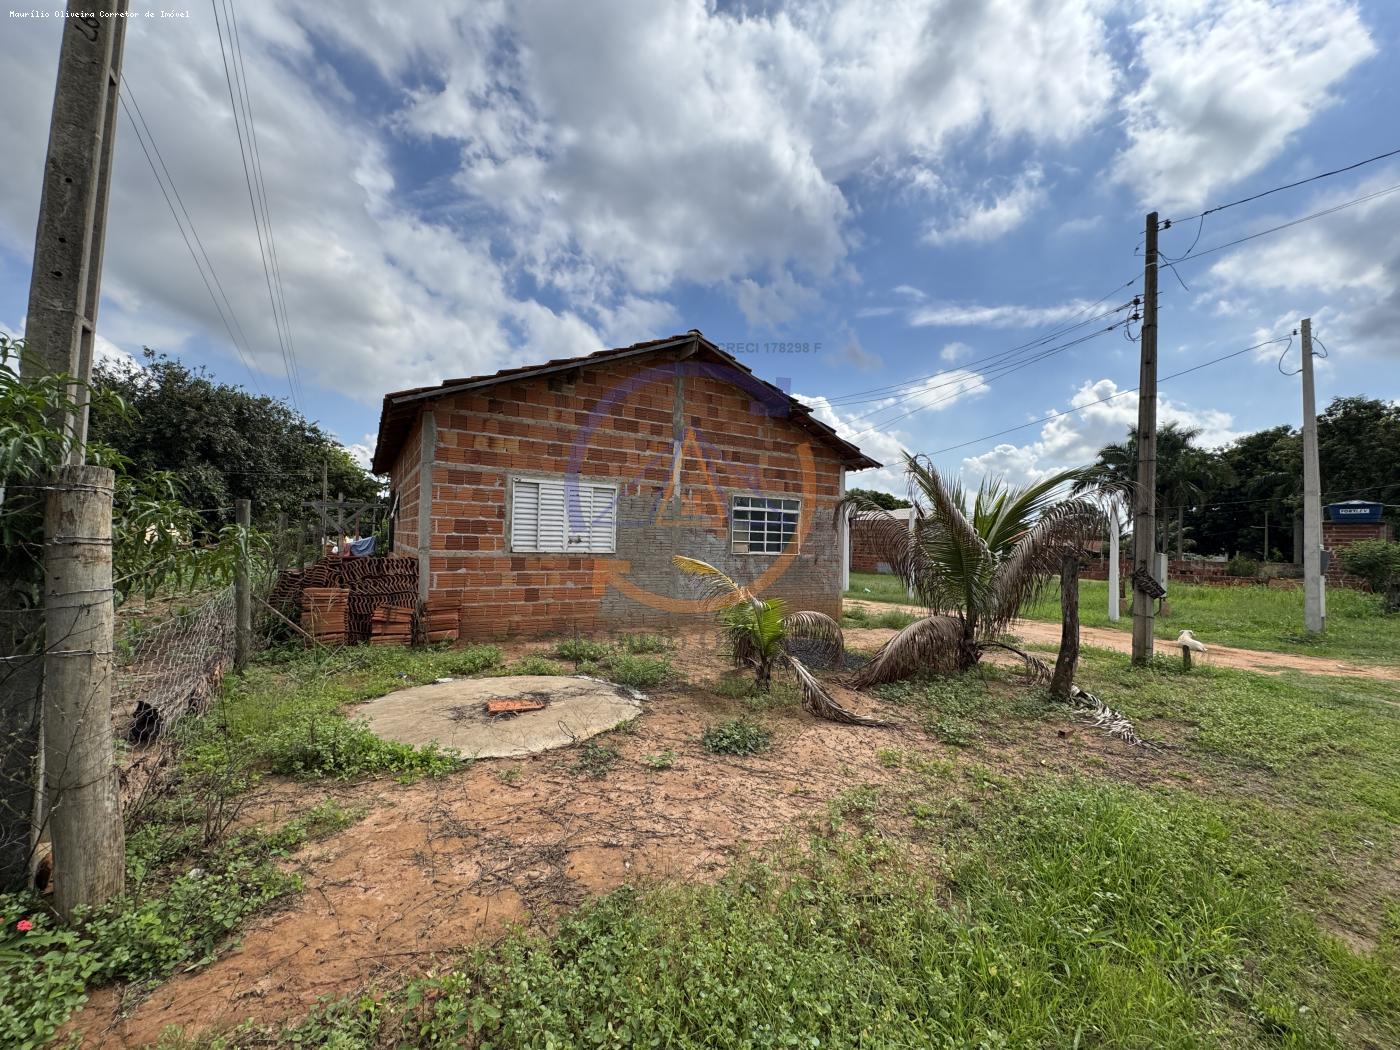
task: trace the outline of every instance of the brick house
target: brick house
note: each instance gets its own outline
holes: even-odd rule
[[[785,597],[793,609],[816,609],[837,617],[848,568],[844,527],[835,523],[835,504],[845,490],[845,472],[879,465],[811,415],[812,411],[692,330],[684,335],[385,395],[372,469],[390,478],[393,552],[418,557],[420,597],[459,604],[463,639],[673,625],[706,616],[691,582],[675,571],[673,553],[707,560],[764,595]]]

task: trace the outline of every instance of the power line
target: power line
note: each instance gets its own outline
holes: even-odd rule
[[[1120,391],[1107,397],[1062,411],[1054,412],[1040,418],[957,444],[939,449],[928,455],[934,456],[956,450],[1062,417],[1080,412],[1088,408],[1103,404],[1137,391],[1138,387],[1134,386]],[[1262,348],[1266,346],[1284,342],[1285,338],[1281,337],[1265,341],[1163,377],[1158,380],[1159,384]]]
[[[1107,333],[1125,324],[1125,321],[1116,323],[1057,347],[1053,348],[1024,361],[1008,364],[997,374],[989,377],[977,376],[982,383],[1004,377],[1054,355]],[[851,435],[850,438],[859,437],[870,432],[890,425],[915,413],[945,402],[958,396],[963,391],[956,390],[936,400],[919,405],[900,415],[877,422]],[[965,382],[968,377],[961,377],[958,382]],[[857,415],[854,419],[864,418]],[[901,403],[910,399],[904,398]]]
[[[1116,293],[1129,288],[1141,278],[1136,276],[1123,284],[1113,289],[1095,301],[1086,305],[1067,319],[1067,323],[1037,338],[985,357],[960,364],[950,368],[879,387],[850,392],[827,400],[831,405],[846,405],[882,399],[878,397],[867,398],[863,395],[896,394],[924,381],[958,370],[966,370],[1050,341],[1103,317],[1109,316],[1130,306],[1131,302],[1094,316],[1077,321],[1083,314],[1099,306]]]
[[[1319,218],[1324,217],[1400,190],[1400,184],[1396,184],[1339,204],[1231,241],[1185,255],[1171,262],[1175,265],[1227,249],[1252,240]]]
[[[235,96],[233,77],[229,65],[228,52],[225,46],[223,27],[219,19],[217,0],[210,0],[216,26],[235,127],[256,234],[279,345],[288,382],[289,393],[294,407],[299,408],[293,366],[287,349],[271,277],[249,165],[248,154],[239,117],[239,104]]]
[[[1352,164],[1274,187],[1246,197],[1207,209],[1200,213],[1182,218],[1165,220],[1159,228],[1166,230],[1175,224],[1205,217],[1224,210],[1257,200],[1269,195],[1304,185],[1329,177],[1354,170],[1377,161],[1400,155],[1400,147],[1393,150],[1370,157]]]
[[[261,158],[260,147],[250,94],[235,5],[225,0],[226,20],[231,21],[238,69],[241,74],[239,80],[245,113],[245,122],[248,128],[252,147],[253,165],[262,206],[264,226],[266,230],[274,280],[280,302],[283,324],[293,375],[304,400],[305,396],[297,360],[282,276]]]
[[[260,396],[263,394],[250,360],[234,331],[235,325],[243,338],[244,344],[249,344],[195,225],[182,199],[131,87],[123,76],[119,100],[147,160],[153,174],[213,303],[236,351]],[[210,273],[207,277],[190,241],[191,234]],[[170,198],[172,192],[189,228],[189,236]],[[151,156],[153,150],[166,180],[162,179]],[[210,276],[223,299],[223,307],[210,284]],[[140,124],[132,117],[131,106],[135,109]],[[132,102],[130,108],[127,104],[128,96]],[[169,193],[165,188],[169,181]],[[224,306],[229,310],[226,316]]]

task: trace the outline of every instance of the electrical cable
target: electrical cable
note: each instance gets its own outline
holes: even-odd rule
[[[234,331],[235,325],[251,353],[251,346],[236,315],[209,256],[173,179],[128,82],[123,76],[119,100],[147,160],[185,243],[214,305],[238,355],[247,370],[255,388],[261,397],[263,393],[250,360]],[[209,272],[207,277],[188,236],[163,181],[151,156],[152,149],[159,160],[160,166],[189,227],[189,233],[193,236]],[[210,284],[211,276],[229,312],[226,317],[224,309]],[[139,128],[130,108],[134,107],[140,120]],[[129,96],[131,106],[126,105]],[[234,321],[231,327],[229,317]],[[149,140],[150,150],[146,149]]]
[[[1351,171],[1377,161],[1400,155],[1400,147],[1368,158],[1352,164],[1288,183],[1224,204],[1215,206],[1197,214],[1174,220],[1170,219],[1164,221],[1159,228],[1164,229],[1194,219],[1201,219],[1212,214],[1234,207],[1257,200],[1269,195],[1304,185],[1335,175]]]
[[[272,281],[248,159],[248,153],[239,116],[239,104],[237,100],[225,42],[223,26],[219,19],[218,0],[210,0],[215,22],[226,80],[251,209],[253,214],[256,235],[280,350],[288,383],[288,391],[294,407],[300,412],[294,375],[294,368],[288,353],[276,299],[272,286]]]
[[[934,456],[980,443],[997,437],[1082,411],[1138,391],[1138,387],[1134,386],[1120,391],[1107,397],[1062,411],[1052,413],[1040,418],[957,444],[936,450],[928,455]],[[1262,348],[1266,346],[1286,341],[1281,337],[1265,341],[1158,379],[1159,384]]]

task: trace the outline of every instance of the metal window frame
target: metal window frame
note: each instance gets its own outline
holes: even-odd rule
[[[508,553],[570,556],[575,557],[610,555],[617,552],[619,484],[613,481],[579,478],[575,479],[575,487],[604,488],[613,494],[613,513],[609,538],[610,542],[606,550],[570,550],[568,542],[570,531],[568,501],[569,483],[568,476],[537,473],[511,473],[507,478],[505,534]],[[558,483],[563,486],[565,494],[565,547],[561,550],[547,550],[516,547],[514,539],[515,505],[515,486],[520,482],[533,484]],[[539,502],[536,508],[536,536],[539,536],[538,520]]]
[[[785,554],[800,554],[802,509],[803,500],[799,497],[783,495],[730,494],[730,553],[734,556],[776,557]],[[777,551],[738,550],[736,538],[737,511],[760,511],[766,514],[794,514],[793,522],[789,540]],[[738,504],[740,500],[756,501],[781,500],[796,505],[792,508],[746,507],[740,508]]]

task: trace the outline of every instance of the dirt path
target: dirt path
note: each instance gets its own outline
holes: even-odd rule
[[[893,775],[877,761],[878,748],[913,746],[923,735],[898,728],[860,729],[816,721],[798,710],[775,712],[773,750],[750,759],[706,754],[697,741],[705,725],[739,713],[736,704],[687,687],[652,699],[633,729],[597,738],[621,753],[613,769],[596,779],[575,768],[580,752],[573,747],[523,759],[481,760],[461,774],[408,786],[382,781],[350,786],[273,782],[256,799],[257,816],[271,825],[287,820],[325,792],[369,811],[359,824],[300,851],[290,866],[301,873],[306,887],[283,908],[263,915],[242,932],[237,946],[202,970],[174,976],[141,1000],[112,987],[96,991],[74,1022],[86,1047],[142,1047],[154,1042],[168,1025],[187,1026],[190,1032],[228,1028],[249,1017],[263,1022],[302,1016],[317,998],[395,982],[471,945],[498,936],[512,923],[548,923],[558,912],[625,884],[669,878],[709,878],[728,868],[737,854],[781,838],[853,783],[883,783]],[[673,767],[655,772],[641,759],[672,751]]]
[[[1400,667],[1351,664],[1332,658],[1270,652],[1209,644],[1209,652],[1197,660],[1208,666],[1228,667],[1273,674],[1295,671],[1311,674],[1376,679],[1400,682]],[[1081,642],[1085,644],[1126,653],[1131,652],[1131,636],[1127,631],[1081,626]],[[1039,621],[1021,620],[1014,623],[1011,631],[1029,643],[1059,646],[1060,624]],[[894,609],[921,615],[925,612],[921,607],[891,603],[849,600],[847,604],[860,606],[874,613]],[[1156,639],[1156,651],[1176,654],[1176,648],[1171,641]]]

